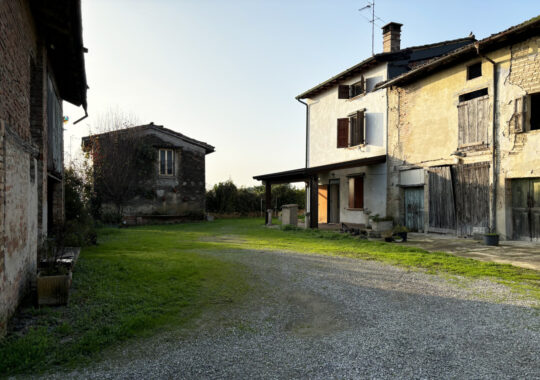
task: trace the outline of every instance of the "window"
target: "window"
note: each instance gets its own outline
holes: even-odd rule
[[[339,85],[338,88],[338,98],[341,99],[349,99],[355,97],[364,93],[365,91],[365,84],[364,79],[362,76],[361,80],[351,85]]]
[[[459,96],[460,103],[458,105],[458,147],[473,145],[487,144],[488,140],[488,129],[491,121],[490,116],[489,98],[487,95],[487,89],[483,89]]]
[[[354,209],[363,209],[364,193],[364,176],[355,176],[353,177],[349,177],[349,208]]]
[[[467,80],[469,80],[482,76],[482,69],[481,62],[478,62],[467,67]]]
[[[167,175],[172,176],[174,172],[174,154],[173,150],[169,149],[160,149],[159,152],[159,174],[162,175]]]
[[[540,130],[540,93],[536,93],[516,99],[514,103],[515,110],[514,111],[514,132],[518,133],[533,130]]]
[[[352,114],[347,118],[342,118],[338,119],[337,132],[337,147],[342,148],[355,146],[363,144],[366,142],[365,135],[365,113],[364,110],[358,111]]]

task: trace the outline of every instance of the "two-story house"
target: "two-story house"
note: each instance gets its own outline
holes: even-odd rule
[[[15,0],[11,1],[0,1],[0,337],[5,331],[7,321],[37,275],[37,254],[39,241],[57,226],[61,226],[64,219],[63,155],[63,127],[62,100],[86,108],[87,83],[86,78],[80,0],[67,0],[45,1]]]
[[[205,156],[215,151],[213,146],[151,122],[147,124],[84,137],[82,141],[83,149],[92,153],[94,169],[94,182],[95,190],[102,202],[103,212],[117,213],[132,223],[143,223],[149,220],[153,221],[174,220],[178,217],[195,216],[202,218],[205,212]],[[142,156],[134,151],[137,146],[147,150]],[[121,159],[131,156],[131,165]]]
[[[308,188],[309,227],[317,227],[319,223],[344,223],[367,224],[369,214],[387,215],[387,154],[393,154],[387,150],[387,89],[377,89],[378,84],[402,74],[435,57],[447,54],[474,41],[473,37],[402,49],[400,48],[401,24],[389,23],[383,27],[383,52],[374,55],[297,96],[296,99],[306,105],[306,167],[284,172],[261,175],[253,178],[266,182],[267,204],[271,204],[269,197],[270,186],[277,183],[306,181]]]
[[[493,231],[507,239],[540,240],[540,17],[528,21],[457,50],[390,80],[379,88],[389,88],[388,153],[388,188],[387,197],[389,213],[412,228],[467,236]]]

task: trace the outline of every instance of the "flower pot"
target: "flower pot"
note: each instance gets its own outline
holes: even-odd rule
[[[495,234],[496,235],[489,235],[487,234],[483,236],[484,244],[490,246],[498,246],[499,244],[499,235]]]
[[[397,232],[393,235],[394,237],[394,241],[397,242],[407,242],[407,232]]]
[[[44,275],[40,272],[37,278],[37,287],[38,305],[66,305],[68,302],[69,294],[69,290],[72,280],[72,275],[71,271],[67,274],[51,275]]]

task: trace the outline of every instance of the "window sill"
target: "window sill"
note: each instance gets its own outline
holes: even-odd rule
[[[362,211],[365,209],[363,208],[350,208],[349,207],[345,208],[346,210],[351,211]]]
[[[480,142],[482,143],[477,143],[463,144],[458,147],[458,151],[462,151],[464,152],[471,151],[475,151],[486,150],[490,149],[490,145],[486,143]]]

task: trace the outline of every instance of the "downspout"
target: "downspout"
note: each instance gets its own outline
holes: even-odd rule
[[[305,166],[307,169],[309,162],[309,105],[305,102],[300,99],[295,99],[306,106],[306,151],[305,156],[306,154],[305,161]]]
[[[496,232],[497,197],[498,179],[498,172],[499,170],[497,161],[498,143],[496,120],[496,111],[498,96],[498,92],[497,88],[498,84],[496,62],[481,53],[480,50],[479,43],[476,41],[475,46],[478,55],[492,64],[493,70],[493,101],[492,124],[492,147],[493,145],[492,154],[492,181],[493,185],[492,194],[493,194],[491,208],[492,206],[492,212],[490,224],[490,232]]]

